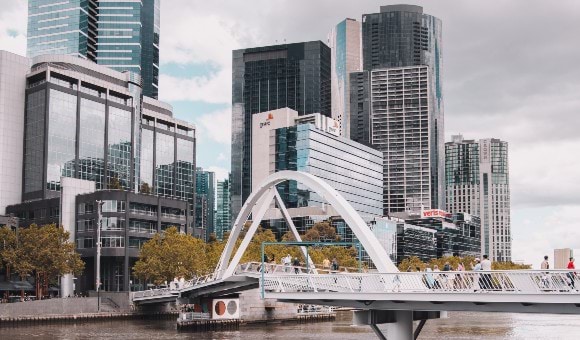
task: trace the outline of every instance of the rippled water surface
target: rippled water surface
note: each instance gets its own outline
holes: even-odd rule
[[[145,320],[119,321],[109,321],[61,325],[49,325],[7,328],[0,328],[0,339],[16,340],[21,339],[60,339],[64,340],[81,339],[113,339],[117,340],[126,339],[296,339],[376,339],[375,335],[368,326],[351,326],[351,312],[340,312],[334,322],[327,322],[303,324],[276,324],[245,326],[236,331],[221,332],[193,333],[177,332],[174,321]],[[580,316],[566,316],[523,314],[478,313],[449,313],[449,318],[428,321],[418,339],[580,339]]]

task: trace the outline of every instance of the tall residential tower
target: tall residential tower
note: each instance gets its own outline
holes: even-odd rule
[[[445,143],[445,171],[447,198],[447,210],[454,213],[459,212],[466,212],[480,217],[481,223],[482,252],[489,255],[493,261],[511,261],[511,255],[510,187],[509,189],[508,143],[498,139],[464,140],[462,135],[453,136],[452,142]]]
[[[409,5],[381,6],[380,13],[362,15],[363,72],[351,73],[350,118],[352,139],[368,144],[383,152],[384,158],[384,214],[424,208],[444,208],[445,202],[444,177],[443,171],[444,161],[443,104],[441,80],[442,57],[441,46],[441,21],[435,17],[423,13],[422,7]]]
[[[252,114],[287,107],[298,111],[299,115],[319,113],[329,117],[331,110],[330,77],[331,70],[330,61],[330,48],[321,41],[306,42],[244,49],[233,51],[232,135],[231,182],[232,216],[234,219],[251,192],[252,160]]]
[[[113,1],[83,0],[29,0],[28,8],[27,56],[32,57],[45,54],[64,54],[77,56],[120,71],[130,71],[141,75],[143,83],[143,94],[149,97],[158,98],[159,57],[160,15],[160,0],[144,0],[140,1],[128,0]]]

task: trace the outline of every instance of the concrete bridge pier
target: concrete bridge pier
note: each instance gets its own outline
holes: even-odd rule
[[[388,339],[405,340],[416,340],[427,319],[436,319],[442,317],[446,317],[446,312],[426,311],[394,310],[360,310],[354,312],[353,323],[356,325],[369,325],[373,330],[379,339],[384,340]],[[379,324],[387,324],[386,335],[378,327]],[[414,321],[421,321],[414,331],[413,324]]]

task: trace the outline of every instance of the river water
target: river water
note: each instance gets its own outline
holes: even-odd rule
[[[349,339],[356,340],[377,338],[368,326],[351,326],[351,312],[339,312],[335,321],[303,324],[277,324],[242,326],[238,331],[195,333],[177,332],[174,321],[148,320],[114,321],[102,321],[90,323],[47,325],[7,328],[0,328],[0,339],[17,340],[22,339],[31,340],[60,339],[65,340],[88,339],[92,340],[103,339],[123,340],[128,339],[248,339],[256,340],[263,339],[331,339],[336,340]],[[418,339],[580,339],[580,316],[524,314],[480,313],[450,313],[446,319],[428,321]]]

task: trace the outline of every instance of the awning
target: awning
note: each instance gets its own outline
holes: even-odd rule
[[[26,281],[10,281],[10,282],[14,288],[10,290],[18,290],[33,291],[35,290],[34,286],[30,283]]]

